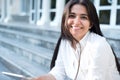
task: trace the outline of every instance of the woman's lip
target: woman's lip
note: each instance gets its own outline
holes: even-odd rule
[[[78,30],[80,29],[80,27],[76,27],[72,26],[73,29]]]

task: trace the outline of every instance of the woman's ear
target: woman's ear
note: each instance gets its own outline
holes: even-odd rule
[[[89,28],[90,29],[93,27],[93,23],[92,22]]]

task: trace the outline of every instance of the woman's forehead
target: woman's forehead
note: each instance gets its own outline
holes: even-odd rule
[[[71,13],[73,13],[84,14],[88,14],[87,11],[86,7],[82,5],[78,4],[76,4],[72,6],[70,12]]]

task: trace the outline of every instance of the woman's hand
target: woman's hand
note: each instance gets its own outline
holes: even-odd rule
[[[44,75],[39,77],[27,79],[30,80],[56,80],[53,75],[49,74]]]

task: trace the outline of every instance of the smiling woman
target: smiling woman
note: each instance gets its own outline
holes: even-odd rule
[[[66,5],[64,10],[62,19],[61,28],[61,34],[57,43],[53,56],[51,64],[51,70],[48,74],[35,78],[32,79],[35,80],[120,80],[120,73],[119,75],[120,68],[119,64],[118,64],[115,56],[112,50],[105,37],[103,37],[102,33],[99,26],[99,20],[97,15],[96,10],[93,4],[88,0],[70,0]]]

